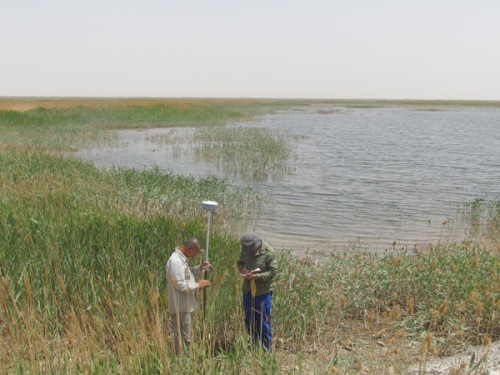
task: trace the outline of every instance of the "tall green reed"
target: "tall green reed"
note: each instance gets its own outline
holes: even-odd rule
[[[499,304],[500,292],[500,254],[494,250],[488,250],[481,245],[466,241],[461,243],[431,245],[428,250],[413,254],[389,254],[383,257],[367,254],[352,256],[334,257],[327,268],[326,283],[335,283],[346,300],[342,310],[349,315],[362,317],[368,311],[374,311],[380,316],[397,308],[401,313],[398,317],[398,327],[405,328],[410,336],[417,337],[425,331],[446,333],[449,339],[460,331],[460,339],[445,343],[450,346],[465,342],[480,343],[482,337],[486,335],[493,339],[500,338]]]
[[[195,236],[203,240],[205,228],[196,215],[203,212],[200,198],[208,195],[227,207],[214,215],[214,225],[223,228],[222,221],[238,213],[241,200],[246,196],[237,190],[231,190],[224,181],[188,179],[161,174],[158,170],[138,172],[118,170],[100,171],[87,164],[48,155],[10,152],[0,155],[2,191],[0,225],[0,318],[5,339],[17,344],[12,346],[16,351],[13,356],[3,354],[2,361],[17,357],[18,364],[37,367],[39,363],[31,356],[42,356],[42,342],[68,340],[69,359],[82,367],[93,355],[96,364],[103,358],[97,352],[109,353],[121,365],[129,363],[124,359],[133,354],[142,368],[154,356],[164,367],[171,359],[162,352],[170,353],[169,334],[165,334],[166,307],[164,266],[173,249],[188,237]],[[234,318],[239,300],[236,268],[227,266],[236,261],[238,244],[225,235],[214,232],[211,238],[214,287],[210,295],[210,346],[214,355],[216,348],[228,346],[241,319]],[[136,201],[154,201],[169,193],[177,197],[152,210],[145,210]],[[37,345],[26,352],[20,351],[27,336],[33,337]],[[169,209],[181,200],[187,207]],[[159,346],[152,353],[143,351],[151,346]],[[59,365],[43,364],[57,369]],[[140,360],[141,352],[148,360]],[[16,365],[10,362],[9,368]]]
[[[251,177],[259,179],[280,175],[293,171],[296,163],[296,157],[293,152],[292,141],[294,137],[290,134],[286,134],[264,128],[243,127],[231,128],[208,128],[204,127],[196,129],[194,136],[195,148],[195,155],[205,160],[213,161],[229,173],[236,173],[246,177]]]

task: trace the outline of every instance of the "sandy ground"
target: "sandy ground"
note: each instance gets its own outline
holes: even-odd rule
[[[292,350],[288,348],[286,342],[279,342],[277,354],[281,369],[285,373],[298,373],[306,375],[327,374],[343,374],[348,373],[360,375],[370,375],[379,374],[390,375],[394,374],[417,375],[431,374],[454,375],[500,375],[500,341],[484,346],[470,347],[453,355],[445,357],[430,356],[424,364],[420,350],[423,343],[417,341],[409,342],[400,341],[392,343],[388,340],[360,334],[349,343],[341,336],[317,339],[314,343],[305,341],[300,349]],[[475,359],[471,364],[471,358]]]
[[[456,355],[448,357],[429,360],[425,367],[425,372],[420,370],[418,366],[412,366],[407,375],[422,374],[474,374],[481,375],[485,374],[494,375],[500,375],[500,342],[496,342],[485,347],[472,347],[465,351]],[[471,358],[475,355],[474,363],[471,365]]]

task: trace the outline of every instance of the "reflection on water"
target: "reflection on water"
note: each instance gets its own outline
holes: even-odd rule
[[[186,175],[204,176],[210,174],[227,178],[237,185],[250,184],[260,189],[270,200],[262,212],[253,213],[254,221],[240,231],[253,230],[258,232],[276,248],[291,248],[301,252],[308,249],[343,250],[348,246],[362,249],[379,250],[390,248],[395,240],[398,246],[412,246],[442,239],[465,237],[467,231],[461,220],[465,205],[479,198],[498,200],[500,196],[500,108],[445,107],[424,111],[409,107],[393,107],[375,108],[322,107],[271,115],[258,120],[234,125],[260,127],[290,132],[300,136],[295,144],[298,161],[296,173],[265,181],[241,180],[237,176],[227,175],[215,166],[184,154],[182,147],[155,143],[148,137],[168,133],[180,137],[193,129],[155,129],[139,131],[127,130],[120,132],[120,143],[117,147],[80,151],[78,156],[99,166],[122,166],[138,168],[148,168],[156,165],[163,169]]]

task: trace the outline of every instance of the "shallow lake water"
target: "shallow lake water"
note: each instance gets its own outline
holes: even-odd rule
[[[249,122],[236,123],[229,126],[264,127],[299,135],[292,145],[297,158],[295,172],[262,181],[242,178],[225,172],[214,165],[176,151],[175,147],[151,142],[149,137],[173,132],[182,137],[185,132],[193,132],[190,128],[167,129],[129,130],[120,131],[118,145],[111,147],[78,151],[77,156],[103,167],[116,166],[139,168],[159,167],[164,170],[186,175],[205,176],[210,174],[227,178],[236,185],[250,185],[259,189],[268,199],[263,211],[251,213],[254,220],[240,231],[257,231],[277,249],[288,248],[300,252],[318,249],[327,252],[351,249],[378,251],[405,246],[411,248],[442,240],[465,238],[470,230],[470,204],[479,199],[500,200],[500,108],[489,107],[435,106],[431,107],[391,106],[368,108],[324,106],[303,108],[266,116]]]

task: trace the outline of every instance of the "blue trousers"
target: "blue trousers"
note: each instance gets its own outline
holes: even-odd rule
[[[245,323],[249,333],[255,343],[261,343],[267,351],[271,348],[272,335],[271,322],[272,292],[252,297],[250,293],[243,293],[243,302],[245,313]]]

